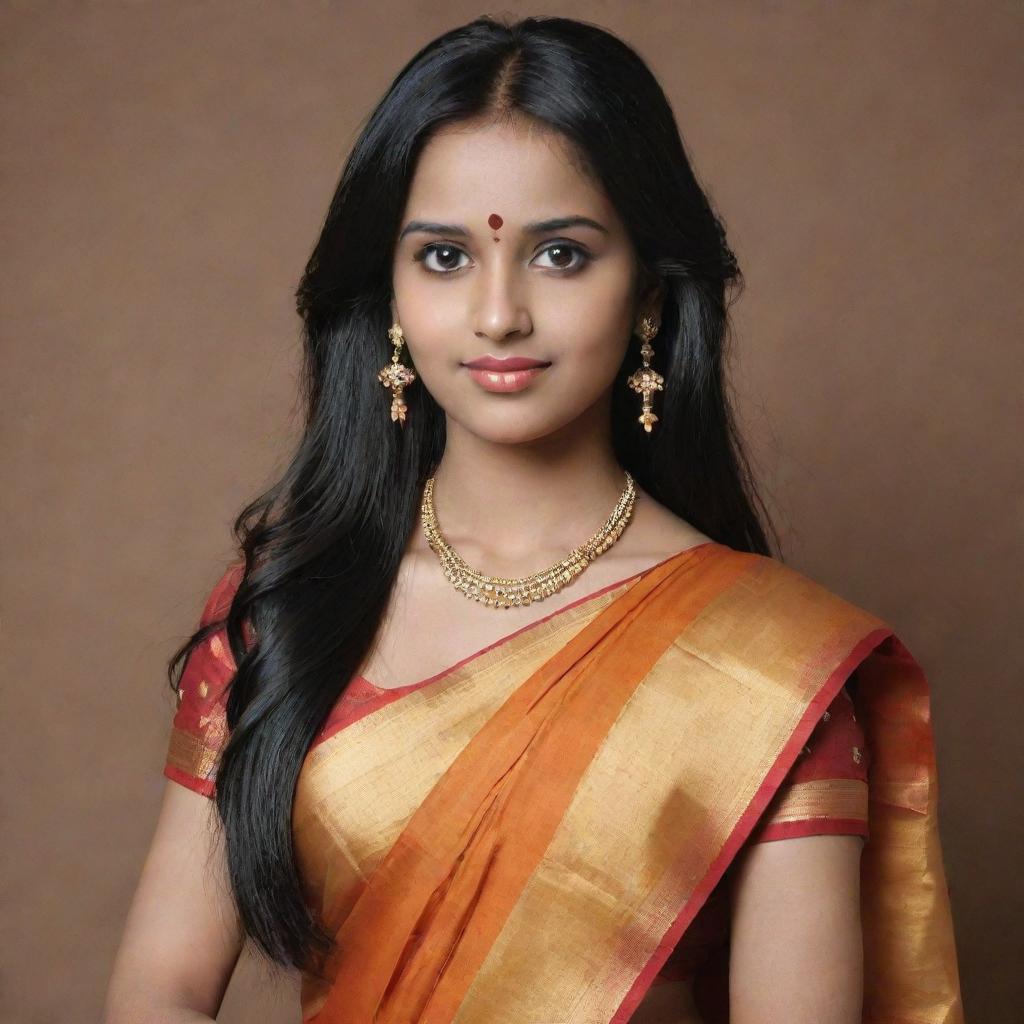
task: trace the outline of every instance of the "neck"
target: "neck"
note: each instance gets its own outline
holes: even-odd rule
[[[514,444],[496,443],[472,434],[449,420],[445,453],[435,474],[434,506],[443,537],[473,566],[492,574],[523,575],[543,568],[589,538],[603,525],[625,488],[625,473],[614,458],[609,429],[581,430],[578,421],[561,431],[530,442]]]

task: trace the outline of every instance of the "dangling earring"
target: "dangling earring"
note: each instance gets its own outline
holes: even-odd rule
[[[651,367],[650,362],[654,353],[650,342],[657,333],[658,328],[650,317],[644,317],[640,326],[640,335],[642,339],[641,354],[643,361],[643,366],[632,374],[627,381],[630,388],[642,395],[642,413],[638,418],[638,422],[642,423],[645,431],[651,434],[652,424],[660,418],[652,412],[651,394],[655,391],[664,391],[664,378]]]
[[[391,419],[404,426],[407,408],[403,395],[404,388],[418,378],[416,372],[400,362],[399,355],[404,339],[401,327],[396,321],[388,331],[388,336],[395,346],[390,363],[378,372],[377,377],[383,386],[392,388]]]

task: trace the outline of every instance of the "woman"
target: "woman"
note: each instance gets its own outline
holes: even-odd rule
[[[238,517],[241,557],[212,589],[198,630],[171,663],[179,699],[167,761],[168,792],[111,981],[107,1020],[196,1021],[215,1014],[245,937],[275,963],[300,968],[305,1022],[741,1022],[960,1021],[956,963],[937,828],[926,680],[889,626],[771,558],[722,379],[728,287],[741,279],[721,226],[693,175],[665,96],[639,56],[607,32],[569,19],[528,18],[509,26],[484,17],[430,42],[400,73],[356,142],[297,295],[306,338],[307,429],[283,478]],[[204,826],[211,797],[218,829]]]

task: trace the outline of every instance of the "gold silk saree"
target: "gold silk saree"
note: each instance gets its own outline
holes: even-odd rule
[[[956,1024],[962,1020],[955,947],[936,814],[937,791],[927,683],[919,666],[885,623],[775,560],[707,542],[526,627],[431,679],[387,692],[356,678],[310,748],[298,782],[293,812],[294,848],[307,899],[336,940],[335,953],[303,975],[302,1006],[305,1024],[620,1024],[627,1022],[756,826],[832,815],[871,822],[861,864],[865,967],[864,1021],[880,1024]],[[210,795],[224,731],[220,700],[233,670],[226,644],[216,639],[186,670],[165,774]],[[871,754],[868,780],[821,779],[782,788],[818,722],[855,671],[854,706]],[[230,572],[208,603],[206,617],[223,611],[231,590]]]

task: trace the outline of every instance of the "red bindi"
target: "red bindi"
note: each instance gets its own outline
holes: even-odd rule
[[[493,212],[488,219],[488,224],[492,229],[496,230],[502,226],[503,220],[500,216]]]

